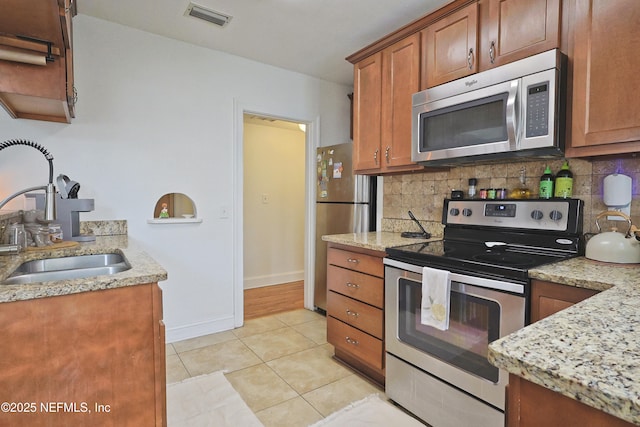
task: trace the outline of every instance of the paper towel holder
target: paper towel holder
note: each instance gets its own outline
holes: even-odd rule
[[[632,199],[632,178],[623,174],[617,173],[606,176],[603,181],[603,201],[608,210],[617,211],[624,213],[628,216],[630,215],[630,207]],[[610,216],[606,219],[613,220],[623,220],[623,218],[618,216]]]

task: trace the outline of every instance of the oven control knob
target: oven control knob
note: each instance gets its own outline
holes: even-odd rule
[[[557,210],[553,210],[550,214],[550,218],[554,221],[559,221],[561,220],[563,216],[562,213]]]
[[[468,217],[472,215],[472,210],[468,208],[464,208],[466,209],[463,209],[462,214],[463,216]]]
[[[458,208],[451,208],[449,212],[450,215],[453,216],[458,216],[460,212]]]
[[[543,219],[544,215],[542,211],[536,209],[531,212],[531,218],[535,220],[539,220]]]

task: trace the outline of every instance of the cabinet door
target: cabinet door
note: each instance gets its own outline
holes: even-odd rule
[[[382,68],[382,52],[378,52],[356,64],[354,68],[354,139],[353,168],[355,172],[379,170],[381,157],[380,149],[381,143]]]
[[[477,62],[477,47],[478,3],[474,3],[436,22],[423,30],[424,47],[423,72],[423,82],[426,82],[426,87],[431,87],[472,74],[478,71]]]
[[[573,72],[573,87],[571,144],[566,153],[572,156],[608,154],[635,152],[640,149],[640,104],[637,99],[637,73],[640,68],[640,58],[635,51],[640,44],[640,2],[636,0],[575,0],[574,45],[572,54]]]
[[[598,293],[598,291],[536,280],[532,280],[531,289],[531,323],[535,322],[539,320],[571,306]]]
[[[488,7],[488,20],[483,13],[485,26],[483,30],[479,56],[481,70],[511,62],[555,48],[560,47],[560,0],[489,0]]]
[[[412,149],[411,136],[412,95],[420,90],[420,35],[417,33],[391,46],[383,51],[382,104],[382,140],[381,147],[382,155],[382,167],[391,169],[395,167],[410,166],[420,167],[411,161],[411,153]]]

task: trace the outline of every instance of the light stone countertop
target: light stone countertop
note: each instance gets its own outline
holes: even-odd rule
[[[489,345],[489,359],[491,363],[515,375],[640,426],[640,324],[640,265],[615,264],[600,262],[580,257],[540,267],[529,271],[530,277],[567,285],[604,291],[596,295],[494,342]]]
[[[376,231],[378,232],[358,233],[353,233],[329,235],[322,236],[322,240],[324,241],[384,252],[386,248],[407,245],[414,243],[418,243],[441,240],[441,237],[433,237],[429,239],[406,238],[401,237],[401,233]]]
[[[0,303],[49,297],[91,291],[158,282],[167,279],[167,272],[152,258],[129,241],[127,235],[115,235],[113,236],[96,236],[95,242],[82,242],[76,247],[41,251],[25,251],[17,255],[6,255],[0,256],[0,281],[4,280],[23,262],[32,260],[66,256],[111,253],[121,253],[132,268],[112,275],[99,276],[87,278],[14,285],[0,285]]]

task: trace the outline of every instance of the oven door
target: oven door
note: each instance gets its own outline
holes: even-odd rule
[[[525,320],[525,306],[524,285],[451,273],[450,313],[448,330],[443,331],[420,323],[420,313],[422,282],[421,267],[392,260],[385,259],[385,329],[386,351],[432,375],[504,411],[505,386],[508,382],[508,374],[490,364],[487,359],[489,343],[523,327]]]

